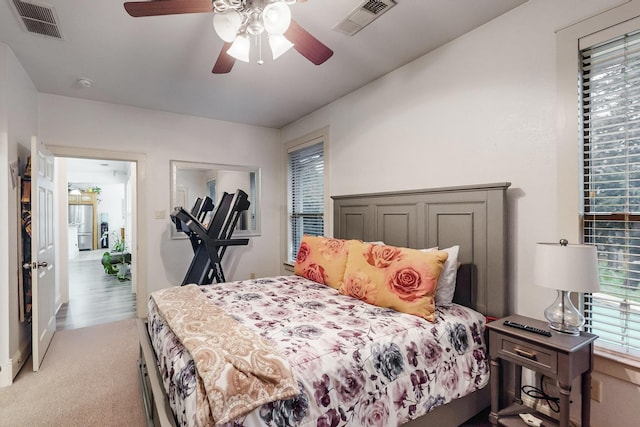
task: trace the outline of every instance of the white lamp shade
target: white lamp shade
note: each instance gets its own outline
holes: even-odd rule
[[[228,54],[237,59],[244,62],[249,62],[250,44],[249,38],[244,35],[239,35],[235,40],[231,46],[227,51]]]
[[[289,50],[294,44],[290,42],[287,38],[282,35],[270,34],[269,37],[269,42],[273,57],[274,61],[276,59]]]
[[[282,35],[289,27],[291,20],[291,13],[289,7],[283,2],[275,2],[267,5],[264,9],[262,15],[264,27],[266,31],[270,34]]]
[[[589,245],[568,244],[564,246],[559,243],[537,243],[535,252],[534,275],[534,283],[539,286],[560,290],[578,292],[599,292],[599,281],[597,255],[596,246]]]
[[[213,25],[216,32],[220,38],[226,42],[233,42],[236,38],[238,32],[242,24],[242,19],[239,13],[234,10],[229,10],[222,13],[215,13],[213,17]]]

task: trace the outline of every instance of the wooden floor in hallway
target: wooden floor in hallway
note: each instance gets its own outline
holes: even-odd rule
[[[106,274],[101,263],[101,258],[105,250],[96,251],[81,251],[78,257],[69,260],[69,302],[62,305],[57,314],[57,330],[74,329],[117,321],[136,317],[136,296],[131,290],[131,279],[121,281],[114,275]]]

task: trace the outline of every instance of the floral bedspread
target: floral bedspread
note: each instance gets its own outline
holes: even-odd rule
[[[266,404],[227,424],[228,427],[279,426],[387,426],[400,425],[456,398],[462,397],[486,385],[490,376],[483,336],[486,321],[481,314],[463,306],[438,307],[434,324],[415,316],[377,307],[340,294],[336,290],[298,276],[282,276],[272,278],[216,284],[198,287],[210,301],[223,309],[242,324],[268,340],[288,359],[298,383],[300,394],[293,398]],[[149,331],[169,399],[179,426],[207,425],[196,417],[196,385],[194,361],[157,314],[154,303],[149,300]]]

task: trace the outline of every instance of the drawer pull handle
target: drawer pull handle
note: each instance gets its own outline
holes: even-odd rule
[[[514,350],[517,354],[523,357],[525,357],[529,359],[534,360],[536,359],[536,353],[524,350],[517,347],[515,347]]]

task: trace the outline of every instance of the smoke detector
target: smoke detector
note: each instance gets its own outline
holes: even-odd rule
[[[79,78],[77,81],[77,82],[80,86],[85,88],[89,88],[92,86],[93,82],[93,81],[87,78]]]
[[[333,30],[350,36],[354,35],[370,24],[397,4],[396,0],[367,0],[355,9],[343,20],[334,26]]]

